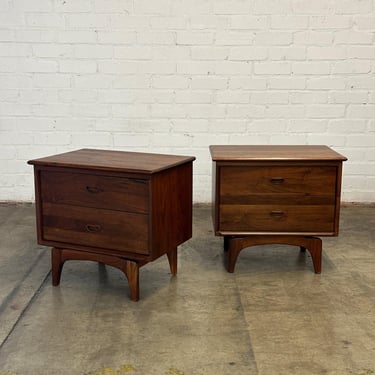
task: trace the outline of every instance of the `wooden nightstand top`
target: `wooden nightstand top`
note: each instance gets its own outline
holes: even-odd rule
[[[106,150],[86,149],[82,149],[39,159],[31,160],[27,163],[35,165],[53,166],[90,169],[110,171],[115,171],[151,174],[179,165],[195,160],[195,157],[187,156],[132,152]]]
[[[210,150],[213,161],[239,161],[284,160],[303,160],[310,161],[333,160],[344,161],[348,159],[327,146],[313,145],[243,145],[211,145]]]

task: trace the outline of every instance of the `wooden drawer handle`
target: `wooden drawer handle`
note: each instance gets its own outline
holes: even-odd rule
[[[104,191],[100,188],[95,186],[86,186],[86,190],[90,193],[94,194]]]
[[[284,216],[284,212],[282,211],[278,211],[274,210],[276,211],[271,211],[270,214],[271,216],[277,218],[275,217],[280,218]]]
[[[280,184],[284,183],[285,179],[284,181],[284,178],[280,177],[274,177],[276,178],[271,178],[270,182],[272,183],[270,184]]]
[[[99,232],[101,230],[101,226],[100,225],[92,224],[87,224],[86,227],[86,231],[89,232]]]

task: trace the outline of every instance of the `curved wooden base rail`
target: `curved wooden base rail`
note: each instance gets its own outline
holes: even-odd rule
[[[147,263],[147,261],[138,261],[130,260],[116,256],[94,253],[78,251],[79,250],[60,248],[52,248],[51,251],[52,273],[52,282],[53,286],[59,285],[63,266],[66,260],[80,260],[93,261],[108,265],[119,269],[124,273],[128,281],[130,292],[130,298],[134,301],[139,301],[139,268]],[[177,271],[177,247],[167,253],[171,274],[176,275]]]
[[[239,237],[224,236],[224,250],[228,251],[228,272],[233,273],[239,253],[244,249],[252,246],[272,244],[281,244],[299,246],[302,251],[308,250],[310,252],[312,259],[315,273],[320,274],[321,272],[322,248],[322,239],[315,237],[298,236],[259,235]]]

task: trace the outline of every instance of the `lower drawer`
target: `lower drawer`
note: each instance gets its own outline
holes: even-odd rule
[[[143,254],[149,254],[148,239],[148,215],[133,213],[90,208],[84,207],[44,203],[42,207],[42,214],[43,218],[42,229],[42,239],[46,241],[60,242],[65,244],[87,246]]]
[[[287,205],[275,206],[261,205],[257,206],[245,205],[221,205],[219,216],[219,231],[238,232],[274,232],[289,233],[293,232],[310,233],[330,233],[334,232],[334,220],[335,210],[333,205],[321,206],[303,206]]]

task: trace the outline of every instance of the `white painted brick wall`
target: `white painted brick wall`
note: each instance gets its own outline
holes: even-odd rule
[[[209,144],[326,144],[347,156],[350,160],[344,164],[343,200],[349,201],[375,202],[375,0],[56,0],[0,0],[0,200],[33,200],[33,169],[25,163],[29,159],[84,147],[193,155],[197,157],[194,167],[194,202],[208,202],[211,198],[211,161],[208,148]]]

